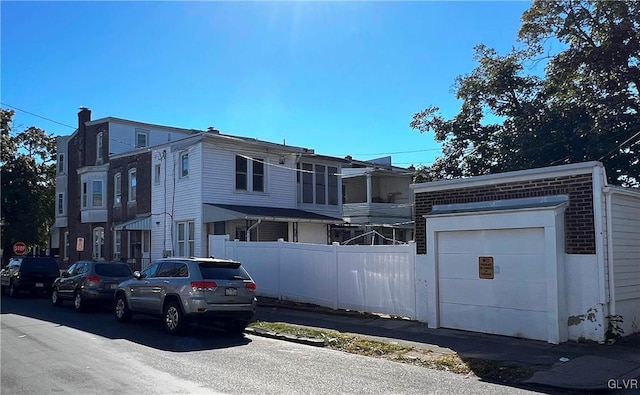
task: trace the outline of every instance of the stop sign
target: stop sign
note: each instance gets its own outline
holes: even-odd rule
[[[17,255],[22,255],[26,253],[27,249],[26,244],[23,242],[16,242],[13,246],[13,252]]]

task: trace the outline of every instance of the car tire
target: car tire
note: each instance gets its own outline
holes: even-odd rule
[[[120,294],[116,296],[115,307],[115,315],[116,321],[123,323],[131,321],[132,317],[132,314],[128,306],[125,295]]]
[[[75,292],[74,297],[74,310],[78,312],[84,311],[86,308],[85,304],[86,304],[81,292],[79,290]]]
[[[225,323],[224,327],[224,331],[230,334],[239,335],[243,333],[246,328],[248,324],[248,322],[239,320],[230,320]]]
[[[164,309],[163,316],[163,320],[164,326],[167,332],[172,335],[176,335],[180,334],[183,330],[185,326],[185,318],[180,306],[176,301],[169,301],[166,305]]]
[[[9,296],[13,298],[17,298],[19,295],[18,289],[15,287],[13,281],[11,281],[9,285]]]
[[[53,305],[56,306],[61,306],[63,301],[58,292],[58,290],[57,288],[53,288],[51,292],[51,300]]]

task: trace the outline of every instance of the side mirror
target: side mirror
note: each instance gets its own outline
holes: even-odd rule
[[[67,271],[63,271],[61,275],[64,279],[65,278],[69,277],[69,272]]]
[[[139,271],[134,271],[133,274],[134,278],[138,279],[139,280],[140,280],[145,277],[144,274]]]

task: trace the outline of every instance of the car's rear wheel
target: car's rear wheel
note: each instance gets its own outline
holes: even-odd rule
[[[232,334],[236,334],[238,335],[243,333],[246,328],[248,324],[248,322],[239,320],[230,320],[225,323],[224,328],[225,332]]]
[[[62,300],[58,292],[58,289],[54,287],[51,293],[51,300],[53,305],[56,306],[61,306],[62,304]]]
[[[164,311],[163,317],[164,323],[165,328],[169,334],[174,335],[180,334],[183,330],[185,325],[185,319],[179,304],[175,301],[169,301],[166,305]]]
[[[116,296],[115,309],[115,317],[118,322],[129,322],[132,318],[132,314],[127,304],[125,296],[121,294]]]
[[[77,312],[84,311],[86,307],[85,304],[86,304],[82,295],[81,290],[80,292],[79,290],[75,292],[74,297],[74,308]]]

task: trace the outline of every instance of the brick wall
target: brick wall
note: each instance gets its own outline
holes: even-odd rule
[[[414,211],[416,228],[415,240],[418,254],[426,254],[426,232],[424,215],[429,214],[433,205],[468,203],[497,200],[559,195],[569,195],[569,205],[565,213],[565,249],[568,254],[595,254],[595,234],[592,175],[590,173],[581,175],[547,178],[537,180],[505,183],[483,186],[440,191],[417,193],[415,197],[415,207]]]

